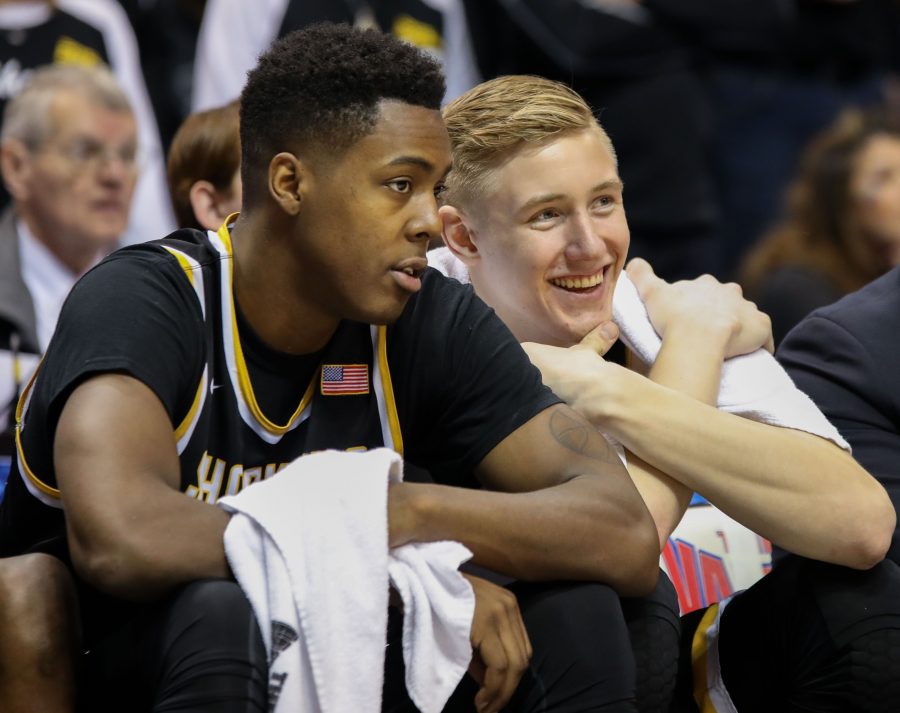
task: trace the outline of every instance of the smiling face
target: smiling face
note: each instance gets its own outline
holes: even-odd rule
[[[465,258],[477,293],[499,314],[520,341],[532,341],[566,347],[576,343],[593,328],[611,318],[612,295],[627,254],[629,234],[622,198],[622,187],[613,158],[598,128],[570,132],[551,142],[520,150],[490,173],[490,189],[464,206],[457,206],[476,252]]]
[[[396,101],[382,101],[376,127],[338,157],[313,160],[304,181],[294,241],[300,297],[317,311],[338,320],[347,319],[377,324],[389,323],[398,318],[410,296],[421,288],[420,274],[426,265],[425,254],[427,242],[441,233],[436,198],[450,164],[449,142],[440,112]]]

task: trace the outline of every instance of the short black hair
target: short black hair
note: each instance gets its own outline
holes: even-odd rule
[[[323,148],[331,155],[342,151],[371,131],[377,121],[379,101],[392,99],[438,111],[445,92],[445,83],[439,63],[426,53],[403,41],[373,29],[361,30],[345,24],[318,23],[290,33],[273,43],[250,72],[241,96],[240,133],[245,194],[254,192],[253,177],[267,165],[272,155],[282,150],[293,150],[305,144]]]

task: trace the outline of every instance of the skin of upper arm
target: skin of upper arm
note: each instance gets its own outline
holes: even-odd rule
[[[475,472],[482,483],[490,489],[508,492],[528,492],[558,485],[584,474],[608,476],[611,482],[633,489],[630,478],[616,453],[606,440],[586,419],[563,403],[545,409],[513,432],[497,445],[483,460]]]
[[[194,571],[197,576],[227,576],[221,537],[228,516],[221,510],[188,498],[179,490],[180,469],[171,422],[161,402],[147,386],[132,377],[114,372],[89,378],[74,389],[62,409],[54,440],[54,459],[58,485],[65,508],[70,550],[75,567],[86,580],[110,593],[136,599],[163,590],[191,578],[187,572]]]

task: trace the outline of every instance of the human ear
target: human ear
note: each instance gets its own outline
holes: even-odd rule
[[[459,259],[468,264],[480,257],[479,251],[475,242],[474,235],[467,218],[457,207],[448,205],[439,208],[439,215],[442,222],[442,234],[445,245]]]
[[[31,173],[31,161],[30,152],[23,142],[10,138],[3,142],[0,146],[0,169],[2,173],[3,181],[12,198],[18,202],[27,200],[30,192],[29,187],[29,177]]]
[[[269,193],[288,215],[295,216],[299,214],[301,205],[306,188],[307,172],[303,163],[300,159],[291,153],[281,152],[273,157],[269,164],[268,177],[268,183]]]
[[[223,211],[222,195],[209,181],[202,180],[194,183],[190,188],[189,197],[190,203],[197,222],[205,229],[214,231],[218,229],[229,213]]]

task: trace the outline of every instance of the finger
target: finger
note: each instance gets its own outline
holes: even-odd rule
[[[774,340],[771,317],[767,313],[762,313],[764,319],[767,332],[767,339],[764,347],[769,353],[774,354],[775,351]]]
[[[468,668],[468,673],[479,685],[483,683],[486,669],[485,665],[478,651],[473,651],[473,655]]]
[[[475,704],[478,711],[484,713],[499,710],[502,705],[497,705],[502,698],[502,693],[505,689],[506,680],[509,670],[506,652],[498,636],[492,634],[483,641],[479,647],[479,653],[485,666],[485,670],[481,687],[475,697]]]
[[[619,328],[614,322],[608,321],[600,324],[585,335],[579,344],[602,356],[610,349],[618,338],[619,334]]]
[[[520,611],[517,607],[511,615],[513,621],[513,625],[517,632],[521,643],[522,650],[524,654],[526,668],[530,661],[533,655],[533,651],[527,629],[525,625]]]
[[[652,268],[648,262],[641,258],[633,258],[627,265],[626,270],[629,277],[635,285],[642,299],[646,299],[652,291],[662,280],[656,276]]]
[[[524,629],[517,603],[515,603],[507,609],[507,616],[506,625],[499,628],[500,643],[503,647],[507,663],[500,690],[498,694],[491,703],[491,708],[497,710],[504,708],[514,693],[524,672],[528,665],[529,658],[527,642],[527,634],[523,639]]]
[[[511,629],[518,641],[518,648],[522,653],[524,664],[526,668],[531,659],[533,653],[529,636],[523,619],[521,610],[518,605],[518,601],[514,594],[510,593],[512,597],[510,606],[507,609],[507,615]]]

